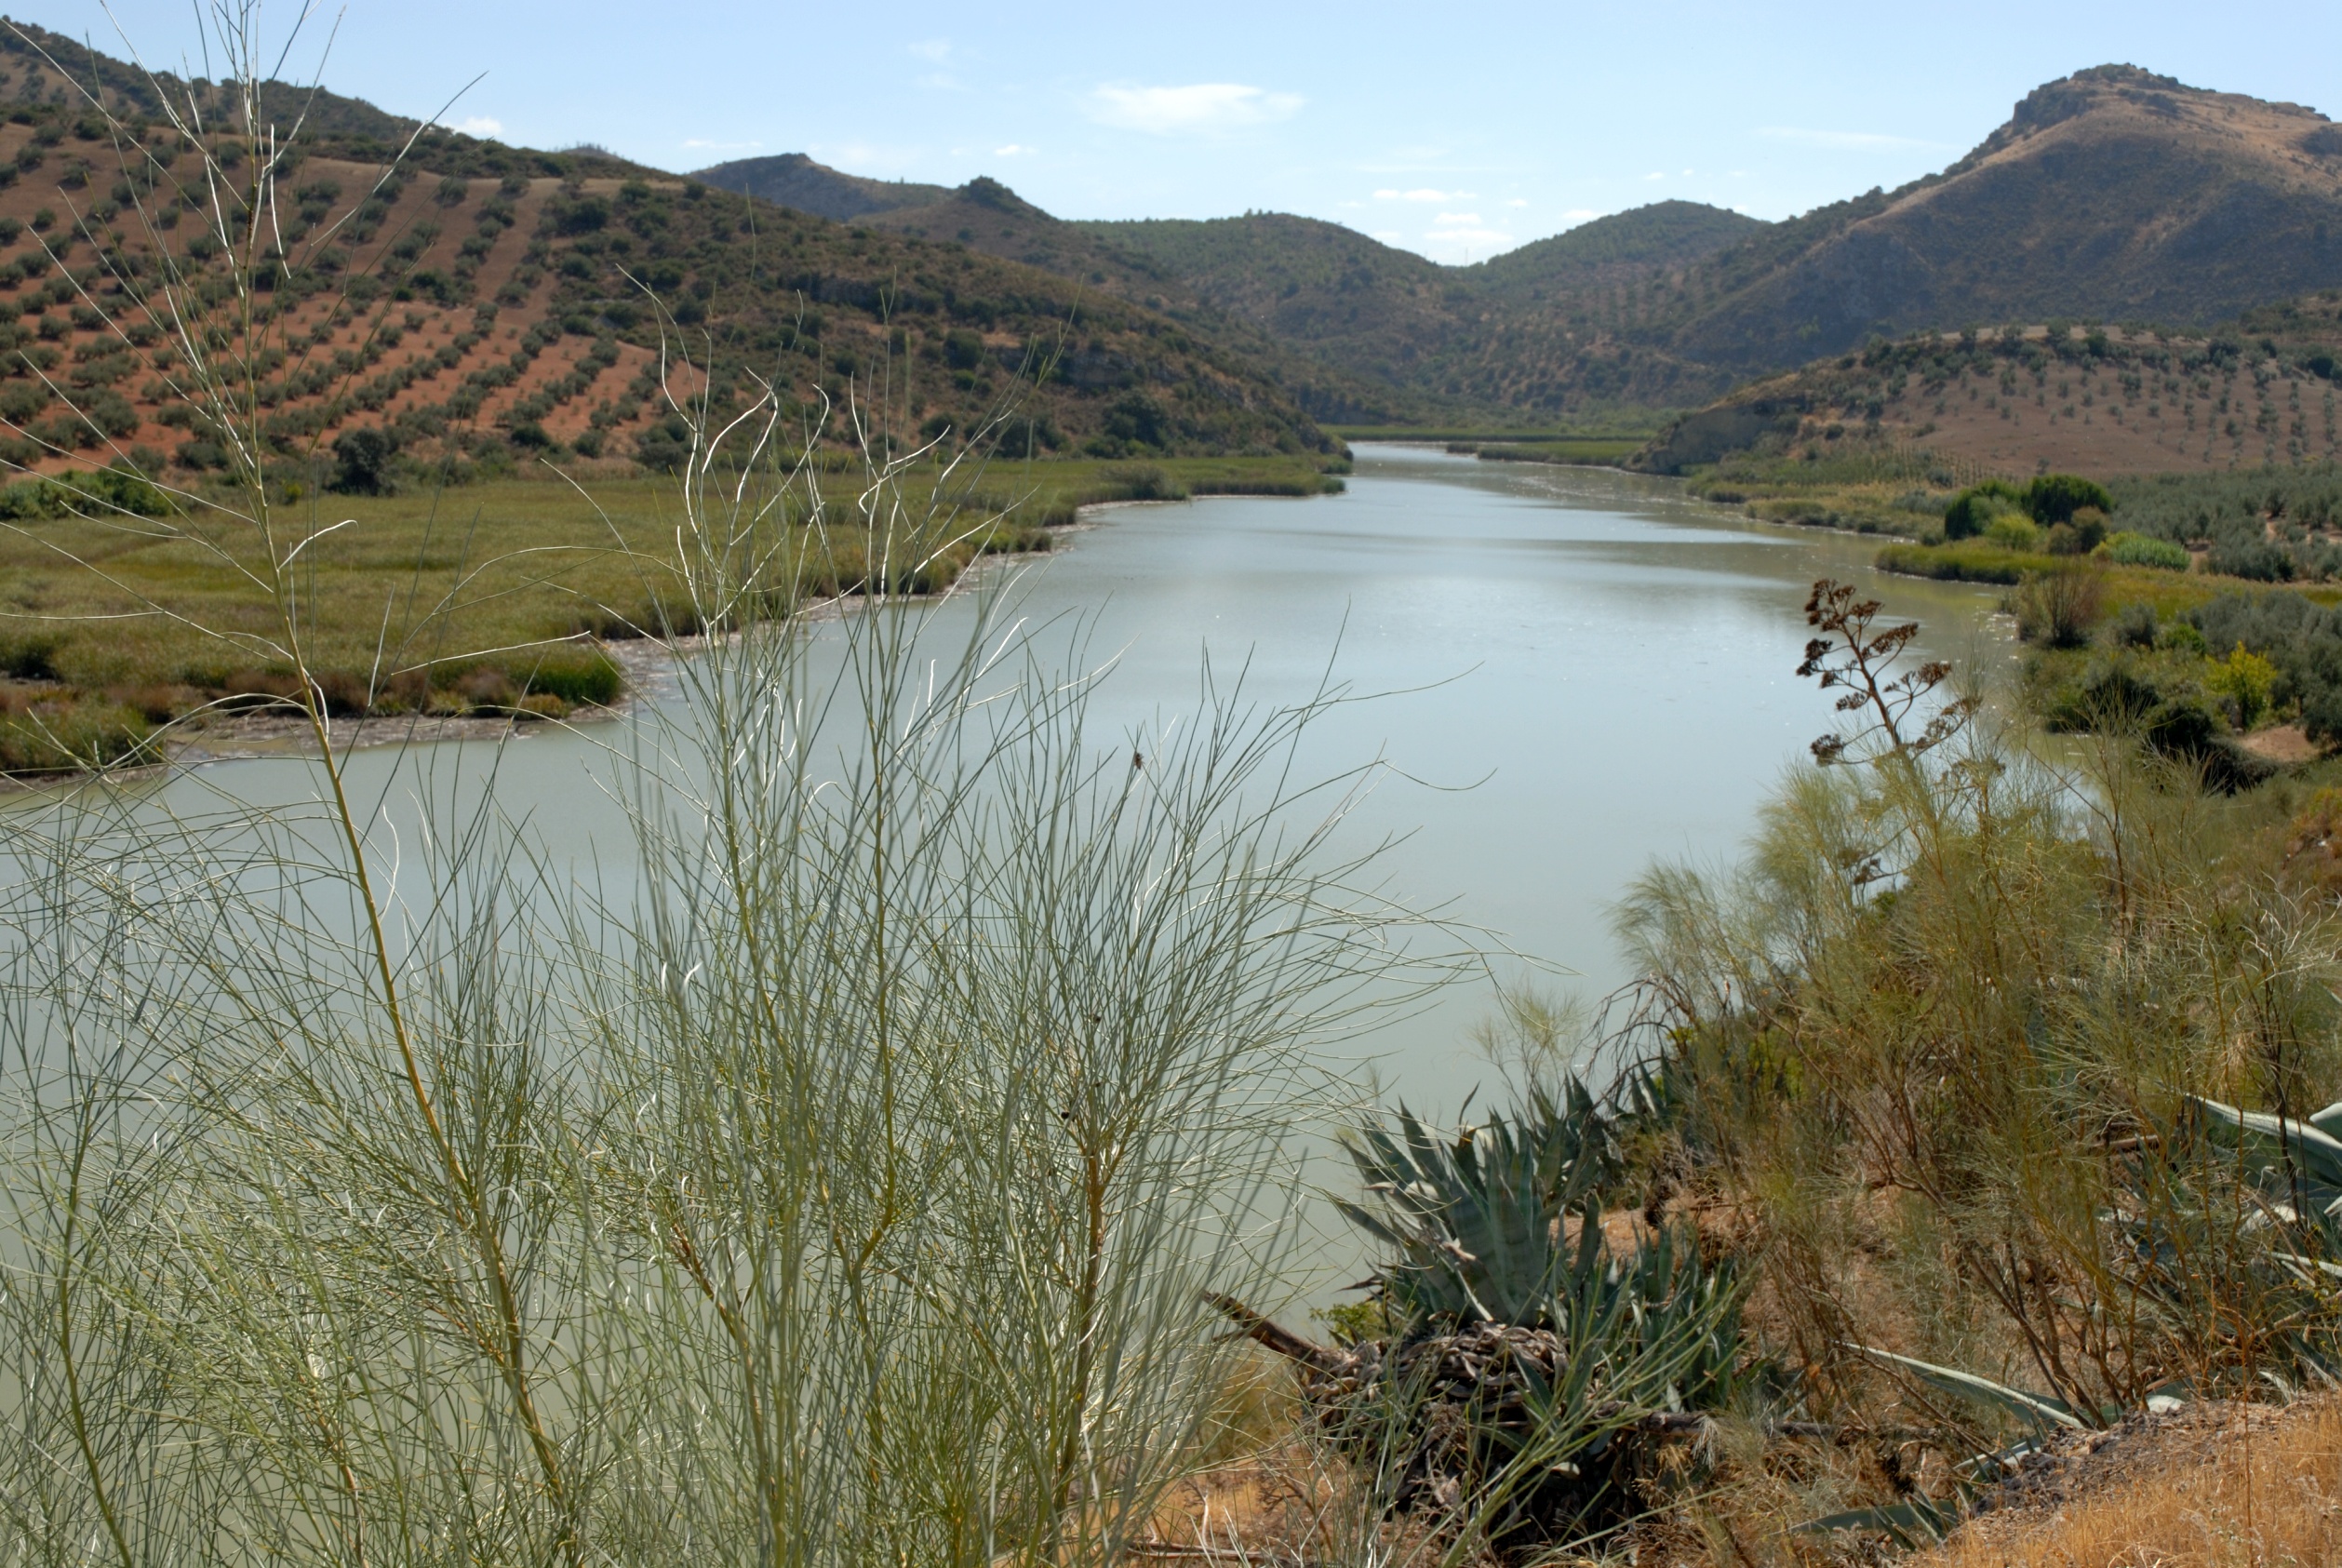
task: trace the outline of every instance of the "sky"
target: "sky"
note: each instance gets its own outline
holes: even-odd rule
[[[1777,219],[1943,168],[1983,139],[2033,87],[2098,62],[2127,61],[2201,86],[2342,114],[2342,2],[2216,0],[1714,4],[1412,6],[1359,0],[1335,7],[1184,0],[1170,6],[895,4],[458,0],[356,0],[311,14],[285,73],[514,144],[553,148],[591,141],[642,163],[680,172],[729,159],[800,151],[853,174],[957,184],[982,173],[1064,218],[1207,218],[1273,209],[1333,221],[1444,262],[1472,262],[1601,215],[1675,197]],[[201,60],[188,0],[59,0],[13,13],[119,53],[126,34],[151,66]],[[281,0],[261,10],[262,29],[281,40],[302,13]]]

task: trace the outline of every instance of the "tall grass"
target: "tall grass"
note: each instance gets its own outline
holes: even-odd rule
[[[312,736],[301,803],[263,810],[189,781],[160,800],[99,784],[4,818],[0,1282],[0,1536],[12,1561],[1047,1563],[1117,1562],[1209,1429],[1228,1367],[1203,1292],[1265,1293],[1291,1233],[1288,1136],[1321,1092],[1308,1049],[1404,991],[1410,919],[1335,843],[1358,774],[1305,785],[1295,747],[1335,690],[1291,707],[1262,705],[1207,670],[1184,722],[1099,734],[1079,627],[1027,628],[995,596],[951,622],[899,591],[970,531],[964,472],[874,449],[847,489],[872,570],[857,610],[816,627],[802,615],[835,472],[737,453],[780,449],[777,395],[722,428],[680,393],[693,433],[668,560],[679,696],[609,747],[600,773],[631,824],[640,883],[597,889],[429,755],[362,776],[320,673],[301,555],[319,536],[273,507],[241,359],[211,355],[201,312],[236,304],[244,345],[267,329],[251,292],[181,294],[167,265],[141,307],[185,321],[191,395],[248,443],[233,449],[240,499],[165,523],[241,565],[260,629],[236,629],[294,675],[278,702]],[[247,291],[273,194],[257,7],[223,4],[208,20],[241,74],[244,185],[213,212]]]

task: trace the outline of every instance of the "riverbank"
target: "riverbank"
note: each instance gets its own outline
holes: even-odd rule
[[[397,734],[461,738],[611,708],[626,684],[626,661],[613,651],[653,632],[689,636],[672,550],[677,503],[673,479],[654,476],[545,476],[387,496],[305,495],[275,510],[268,531],[208,507],[157,519],[72,516],[16,520],[0,538],[0,572],[12,589],[0,619],[0,773],[40,776],[138,763],[173,726],[193,728],[236,749],[267,744],[282,722],[264,710],[296,691],[276,609],[256,587],[301,539],[291,593],[301,619],[305,660],[338,720],[399,720]],[[889,586],[916,596],[947,591],[978,559],[1044,552],[1086,505],[1205,495],[1311,495],[1340,489],[1346,461],[1307,455],[1121,462],[1051,460],[916,469],[899,476],[895,525],[912,536],[890,552],[920,562]],[[794,576],[763,587],[775,601],[855,596],[869,585],[877,538],[853,503],[861,476],[836,476],[820,523],[771,553]],[[800,528],[815,519],[801,502],[785,519]]]

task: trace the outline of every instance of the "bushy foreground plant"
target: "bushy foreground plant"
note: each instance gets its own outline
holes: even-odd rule
[[[1665,1006],[1676,1075],[1690,1085],[1687,1141],[1708,1184],[1751,1221],[1760,1300],[1824,1407],[1857,1399],[1877,1374],[1869,1345],[2024,1388],[2093,1424],[2175,1386],[2208,1394],[2316,1376],[2341,1320],[2323,1286],[2326,1243],[2290,1228],[2273,1250],[2265,1179],[2246,1179],[2191,1128],[2214,1102],[2272,1110],[2318,1102],[2342,1065],[2333,913],[2239,871],[2232,807],[2112,733],[2093,743],[2073,780],[2050,772],[1969,707],[1931,707],[1943,666],[1893,677],[1904,643],[1873,625],[1878,608],[1824,585],[1810,607],[1820,631],[1807,668],[1836,678],[1864,727],[1814,746],[1827,767],[1799,775],[1771,808],[1751,861],[1730,879],[1668,867],[1643,879],[1624,918]]]

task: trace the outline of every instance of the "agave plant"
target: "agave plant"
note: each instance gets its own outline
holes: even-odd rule
[[[1540,1328],[1574,1246],[1564,1220],[1572,1215],[1598,1227],[1600,1211],[1622,1173],[1619,1142],[1611,1120],[1580,1079],[1571,1078],[1557,1098],[1542,1091],[1532,1091],[1523,1113],[1511,1119],[1495,1112],[1482,1124],[1442,1136],[1402,1106],[1393,1129],[1370,1125],[1347,1141],[1371,1206],[1339,1200],[1345,1217],[1396,1252],[1377,1278],[1386,1303],[1402,1320],[1442,1319]]]
[[[2241,1156],[2242,1174],[2268,1203],[2270,1219],[2309,1227],[2334,1252],[2342,1253],[2342,1101],[2302,1119],[2246,1111],[2201,1097],[2188,1096],[2186,1102],[2212,1143]]]
[[[1358,1132],[1348,1147],[1364,1181],[1365,1202],[1343,1202],[1342,1212],[1393,1253],[1376,1277],[1395,1338],[1319,1355],[1303,1379],[1323,1419],[1342,1433],[1372,1432],[1398,1508],[1433,1508],[1464,1542],[1485,1542],[1504,1552],[1603,1529],[1640,1508],[1634,1481],[1656,1443],[1739,1401],[1743,1386],[1742,1286],[1733,1260],[1706,1261],[1692,1226],[1666,1226],[1614,1241],[1601,1221],[1627,1177],[1624,1139],[1666,1115],[1664,1086],[1638,1073],[1599,1102],[1574,1078],[1552,1093],[1531,1090],[1516,1111],[1442,1135],[1408,1111]]]

